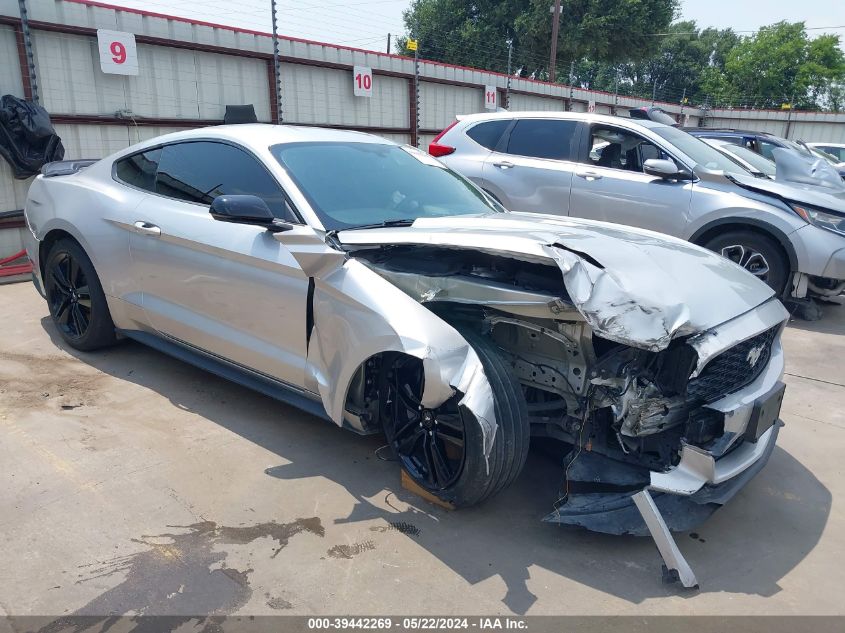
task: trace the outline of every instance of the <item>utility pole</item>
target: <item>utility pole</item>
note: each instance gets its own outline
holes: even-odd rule
[[[790,139],[789,138],[791,123],[792,113],[794,105],[794,92],[790,98],[788,114],[787,113],[786,129],[784,134],[784,138]]]
[[[274,73],[277,119],[277,123],[281,124],[283,120],[281,90],[280,59],[280,54],[277,27],[277,15],[276,0],[271,0],[272,35],[273,43],[273,55]]]
[[[512,38],[507,39],[508,49],[507,76],[506,90],[504,108],[509,110],[509,94],[511,86],[512,72]]]
[[[29,81],[31,92],[31,100],[38,105],[39,100],[37,79],[32,44],[28,13],[26,6],[26,0],[19,0],[19,11],[21,22],[21,29],[27,62]]]
[[[614,105],[612,110],[612,114],[616,116],[619,99],[618,91],[619,77],[619,71],[617,67],[615,71],[614,90]]]
[[[388,33],[387,42],[387,46],[386,53],[389,54],[391,53],[391,35],[392,34]]]
[[[656,100],[656,87],[657,79],[655,78],[653,82],[652,107],[653,105],[654,107]]]
[[[556,83],[555,67],[557,51],[557,45],[559,30],[560,8],[560,0],[556,0],[553,9],[552,35],[549,68],[549,81]]]

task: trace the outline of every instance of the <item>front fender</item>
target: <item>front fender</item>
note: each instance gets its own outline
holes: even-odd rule
[[[315,280],[313,302],[313,324],[307,358],[306,388],[319,393],[328,414],[338,424],[343,423],[344,409],[351,381],[359,367],[371,357],[381,352],[401,352],[422,359],[425,377],[422,404],[430,408],[438,407],[456,392],[463,394],[460,403],[472,412],[481,427],[486,455],[491,450],[496,430],[492,391],[477,354],[457,330],[367,267],[354,259],[348,259],[343,265]]]

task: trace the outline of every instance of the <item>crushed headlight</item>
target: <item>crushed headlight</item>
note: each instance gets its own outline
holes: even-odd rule
[[[845,215],[843,215],[802,204],[791,202],[790,206],[800,217],[809,223],[814,225],[840,234],[845,235]]]

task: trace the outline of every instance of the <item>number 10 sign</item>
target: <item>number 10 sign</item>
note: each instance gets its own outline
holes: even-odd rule
[[[139,75],[139,70],[135,39],[134,34],[125,32],[97,29],[97,36],[101,70],[105,73],[124,75]]]
[[[372,70],[370,67],[358,66],[354,66],[353,71],[353,95],[355,96],[372,97],[372,85],[373,79]]]

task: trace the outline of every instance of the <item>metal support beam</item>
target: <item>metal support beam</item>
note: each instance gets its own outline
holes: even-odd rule
[[[26,6],[26,0],[18,0],[24,51],[26,57],[28,80],[31,96],[31,100],[36,103],[39,103],[39,96],[36,71],[29,22],[28,12]]]
[[[277,11],[276,0],[271,0],[272,35],[273,45],[273,60],[275,85],[276,113],[277,123],[283,123],[283,116],[281,90],[280,59],[280,55],[279,42],[277,28]]]
[[[647,489],[643,489],[632,497],[663,559],[667,572],[663,579],[671,581],[678,580],[685,588],[698,588],[696,577],[677,546],[666,524]]]
[[[420,78],[419,69],[419,40],[417,39],[417,46],[414,52],[414,69],[413,90],[412,99],[413,97],[412,116],[412,129],[411,144],[416,147],[419,147],[419,96],[420,98],[419,83]],[[417,32],[414,37],[418,38]]]

